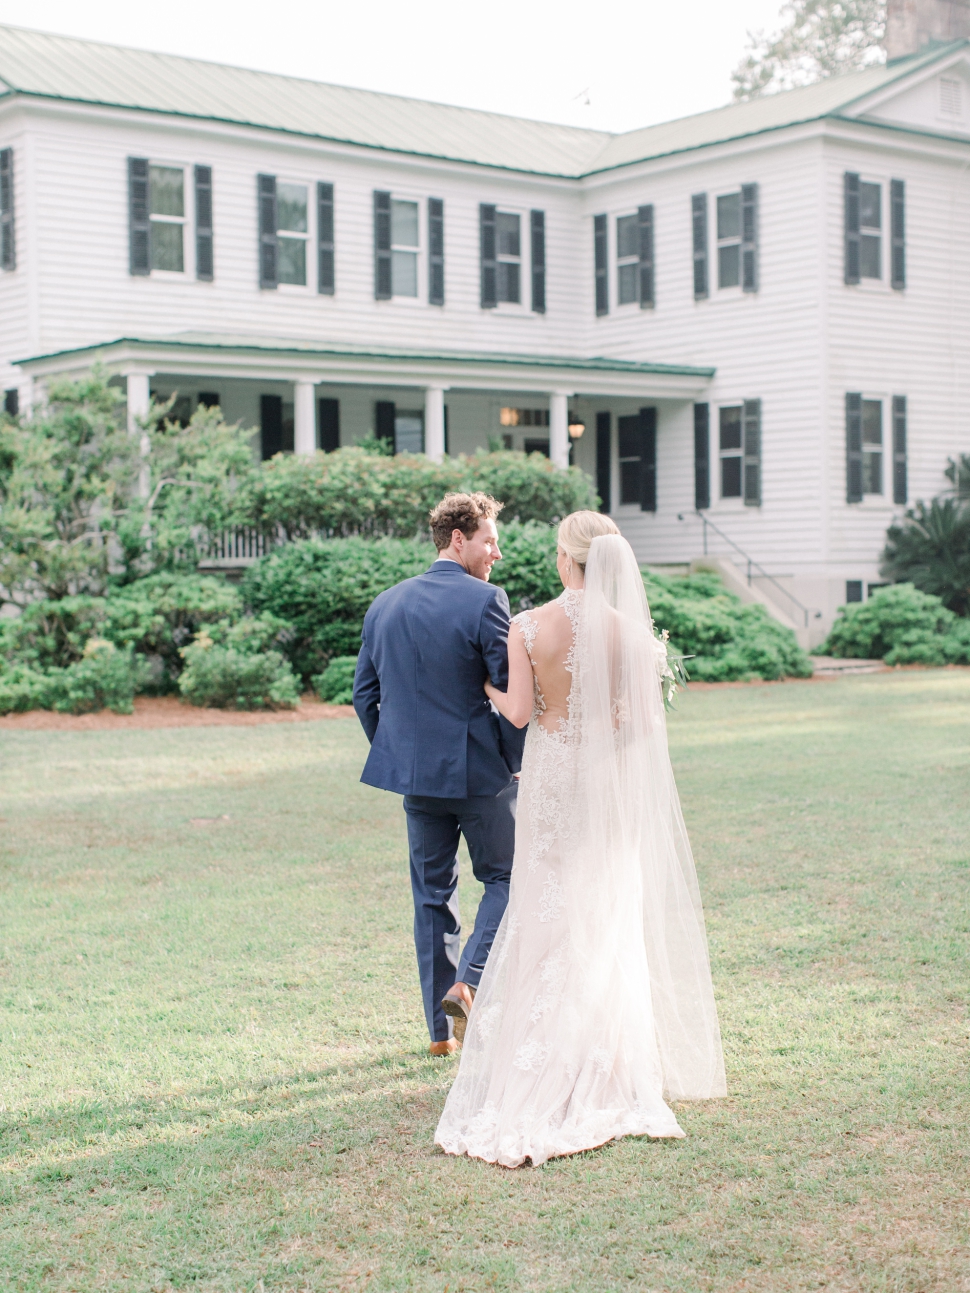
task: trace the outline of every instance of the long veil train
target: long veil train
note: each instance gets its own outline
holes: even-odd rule
[[[515,858],[509,907],[492,950],[471,1016],[460,1069],[435,1136],[444,1149],[514,1166],[528,1157],[535,1163],[625,1134],[683,1135],[663,1098],[702,1099],[725,1094],[724,1068],[699,889],[669,757],[659,673],[664,649],[653,634],[642,578],[630,546],[621,535],[596,536],[590,547],[583,593],[566,591],[560,600],[573,626],[573,646],[565,666],[572,672],[568,718],[557,733],[531,723],[520,785]]]

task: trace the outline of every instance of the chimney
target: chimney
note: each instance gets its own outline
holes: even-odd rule
[[[933,43],[944,43],[970,37],[970,0],[888,0],[885,43],[888,60],[918,54]]]

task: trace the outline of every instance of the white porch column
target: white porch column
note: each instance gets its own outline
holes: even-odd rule
[[[139,437],[141,456],[145,461],[139,476],[139,497],[148,498],[150,479],[147,461],[149,450],[149,436],[140,423],[148,414],[151,402],[150,389],[150,373],[138,371],[126,374],[127,394],[127,428],[130,435]]]
[[[311,381],[296,381],[294,385],[294,451],[297,456],[308,456],[315,453],[317,444],[315,398],[315,383]]]
[[[444,394],[446,387],[426,387],[425,395],[424,442],[426,456],[435,462],[442,462],[445,452]]]
[[[558,391],[550,393],[550,457],[554,465],[565,470],[569,464],[568,404],[570,393]]]

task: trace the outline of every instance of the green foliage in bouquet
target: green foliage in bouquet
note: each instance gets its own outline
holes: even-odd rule
[[[834,656],[883,660],[888,664],[920,664],[925,665],[970,664],[970,620],[958,618],[938,597],[921,591],[911,584],[898,584],[876,590],[866,602],[841,607],[826,642],[819,650]]]

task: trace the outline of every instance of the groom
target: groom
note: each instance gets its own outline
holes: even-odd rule
[[[514,847],[514,809],[525,731],[515,728],[493,710],[483,691],[486,678],[502,691],[508,687],[509,602],[504,590],[489,585],[490,569],[501,557],[495,519],[502,505],[486,494],[449,494],[430,513],[431,530],[438,556],[427,572],[403,582],[377,596],[365,618],[354,686],[354,706],[371,745],[361,781],[404,796],[415,914],[414,937],[432,1055],[449,1055],[458,1048],[485,962],[507,904]],[[485,886],[474,927],[459,961],[460,926],[457,895],[459,836],[464,834],[475,877]]]

